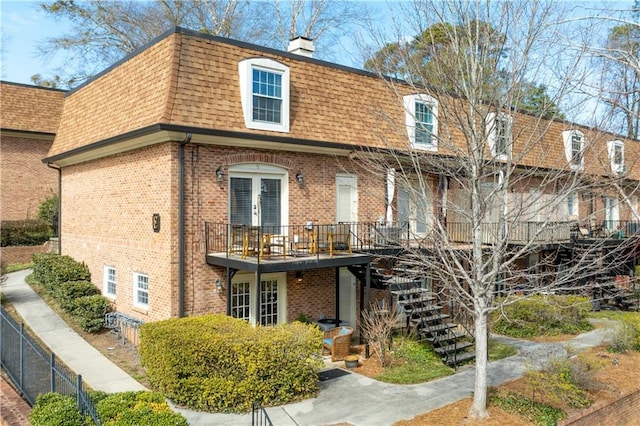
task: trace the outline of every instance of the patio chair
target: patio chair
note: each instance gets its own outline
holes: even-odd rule
[[[330,352],[332,361],[337,361],[344,360],[345,357],[350,354],[351,339],[353,332],[353,327],[343,326],[331,329],[324,332],[323,347]]]
[[[339,224],[335,225],[331,225],[329,228],[328,241],[330,256],[332,257],[335,252],[340,252],[338,251],[347,252],[352,255],[351,244],[351,229],[349,224]]]

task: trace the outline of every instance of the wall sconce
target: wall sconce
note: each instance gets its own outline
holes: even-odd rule
[[[222,166],[218,167],[215,173],[216,173],[217,180],[219,184],[222,184],[224,181],[224,174]]]
[[[221,280],[218,277],[215,282],[215,288],[216,294],[222,294],[224,289],[224,287]]]
[[[295,276],[296,281],[299,285],[300,284],[303,282],[303,276],[301,271],[296,271]]]
[[[296,179],[299,185],[302,186],[304,183],[304,177],[302,172],[300,171],[298,171],[295,176]]]

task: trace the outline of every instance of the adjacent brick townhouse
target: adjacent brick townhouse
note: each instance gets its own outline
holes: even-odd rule
[[[462,216],[445,208],[443,192],[446,187],[448,200],[464,200],[464,191],[437,170],[424,176],[431,195],[418,203],[411,196],[411,184],[393,184],[394,169],[376,170],[363,161],[367,154],[420,149],[450,161],[454,152],[438,146],[438,111],[436,100],[400,82],[387,81],[367,72],[313,59],[309,40],[296,39],[288,53],[175,28],[65,95],[64,105],[55,140],[44,162],[61,169],[61,251],[88,264],[93,278],[118,311],[144,321],[217,312],[264,324],[293,321],[301,315],[317,320],[330,316],[357,325],[359,312],[386,295],[375,265],[378,250],[396,249],[402,239],[426,234],[435,220],[445,220],[454,241],[465,242],[465,229],[455,226]],[[490,138],[490,148],[498,161],[510,157],[506,135],[539,134],[539,145],[519,157],[520,166],[546,169],[579,168],[593,176],[621,173],[631,203],[618,203],[614,196],[576,194],[554,213],[556,222],[566,223],[566,240],[569,236],[569,223],[592,215],[599,221],[633,223],[638,208],[637,189],[640,170],[634,159],[640,158],[640,145],[635,141],[562,122],[544,122],[514,112],[514,116],[492,115],[496,134]],[[543,181],[533,176],[526,187],[511,189],[513,202]],[[586,140],[601,149],[582,150]],[[462,139],[452,129],[451,140]]]
[[[38,206],[48,197],[58,192],[57,172],[42,163],[52,145],[62,111],[64,91],[5,82],[0,83],[0,220],[20,220],[37,217]]]

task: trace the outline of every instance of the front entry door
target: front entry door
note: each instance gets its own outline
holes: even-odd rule
[[[356,177],[348,175],[336,175],[336,218],[337,222],[346,222],[348,223],[357,221],[357,182]],[[351,325],[355,327],[356,321],[356,281],[354,276],[345,268],[339,268],[339,292],[340,298],[339,305],[340,319],[348,321]]]
[[[262,274],[261,279],[260,294],[257,294],[256,275],[247,273],[239,273],[234,276],[231,285],[231,316],[237,318],[243,319],[253,324],[266,325],[273,325],[286,322],[286,273],[276,273]],[[257,301],[259,297],[259,306]]]

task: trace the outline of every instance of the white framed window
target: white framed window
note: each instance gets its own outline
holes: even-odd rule
[[[237,318],[243,319],[253,324],[266,325],[273,325],[285,323],[287,318],[286,291],[286,273],[275,273],[261,274],[261,283],[259,295],[256,283],[256,274],[239,273],[233,277],[231,287],[231,316]],[[257,302],[259,300],[259,309]]]
[[[432,97],[425,94],[408,95],[403,97],[405,112],[405,118],[408,136],[411,143],[414,148],[436,151],[438,146],[437,140],[438,130],[438,102]]]
[[[140,273],[134,273],[133,280],[133,302],[134,306],[145,309],[148,309],[149,305],[149,280],[148,276]]]
[[[579,213],[578,209],[579,203],[578,197],[576,192],[570,192],[567,196],[567,210],[568,218],[577,218],[579,217]]]
[[[617,173],[625,173],[626,169],[624,161],[624,143],[619,140],[615,140],[609,141],[607,143],[608,154],[610,162],[612,172]]]
[[[567,131],[563,131],[563,139],[565,155],[568,163],[573,170],[582,170],[584,167],[584,146],[585,148],[584,134],[578,130],[571,130]]]
[[[513,118],[505,114],[489,113],[487,116],[487,128],[488,140],[491,150],[492,155],[496,158],[505,160],[509,158],[511,154]]]
[[[103,294],[108,297],[112,299],[116,297],[116,269],[113,267],[105,265],[104,267],[103,284]]]
[[[282,132],[289,132],[290,84],[290,74],[289,67],[274,60],[266,58],[251,58],[239,62],[239,75],[241,100],[246,128]]]

